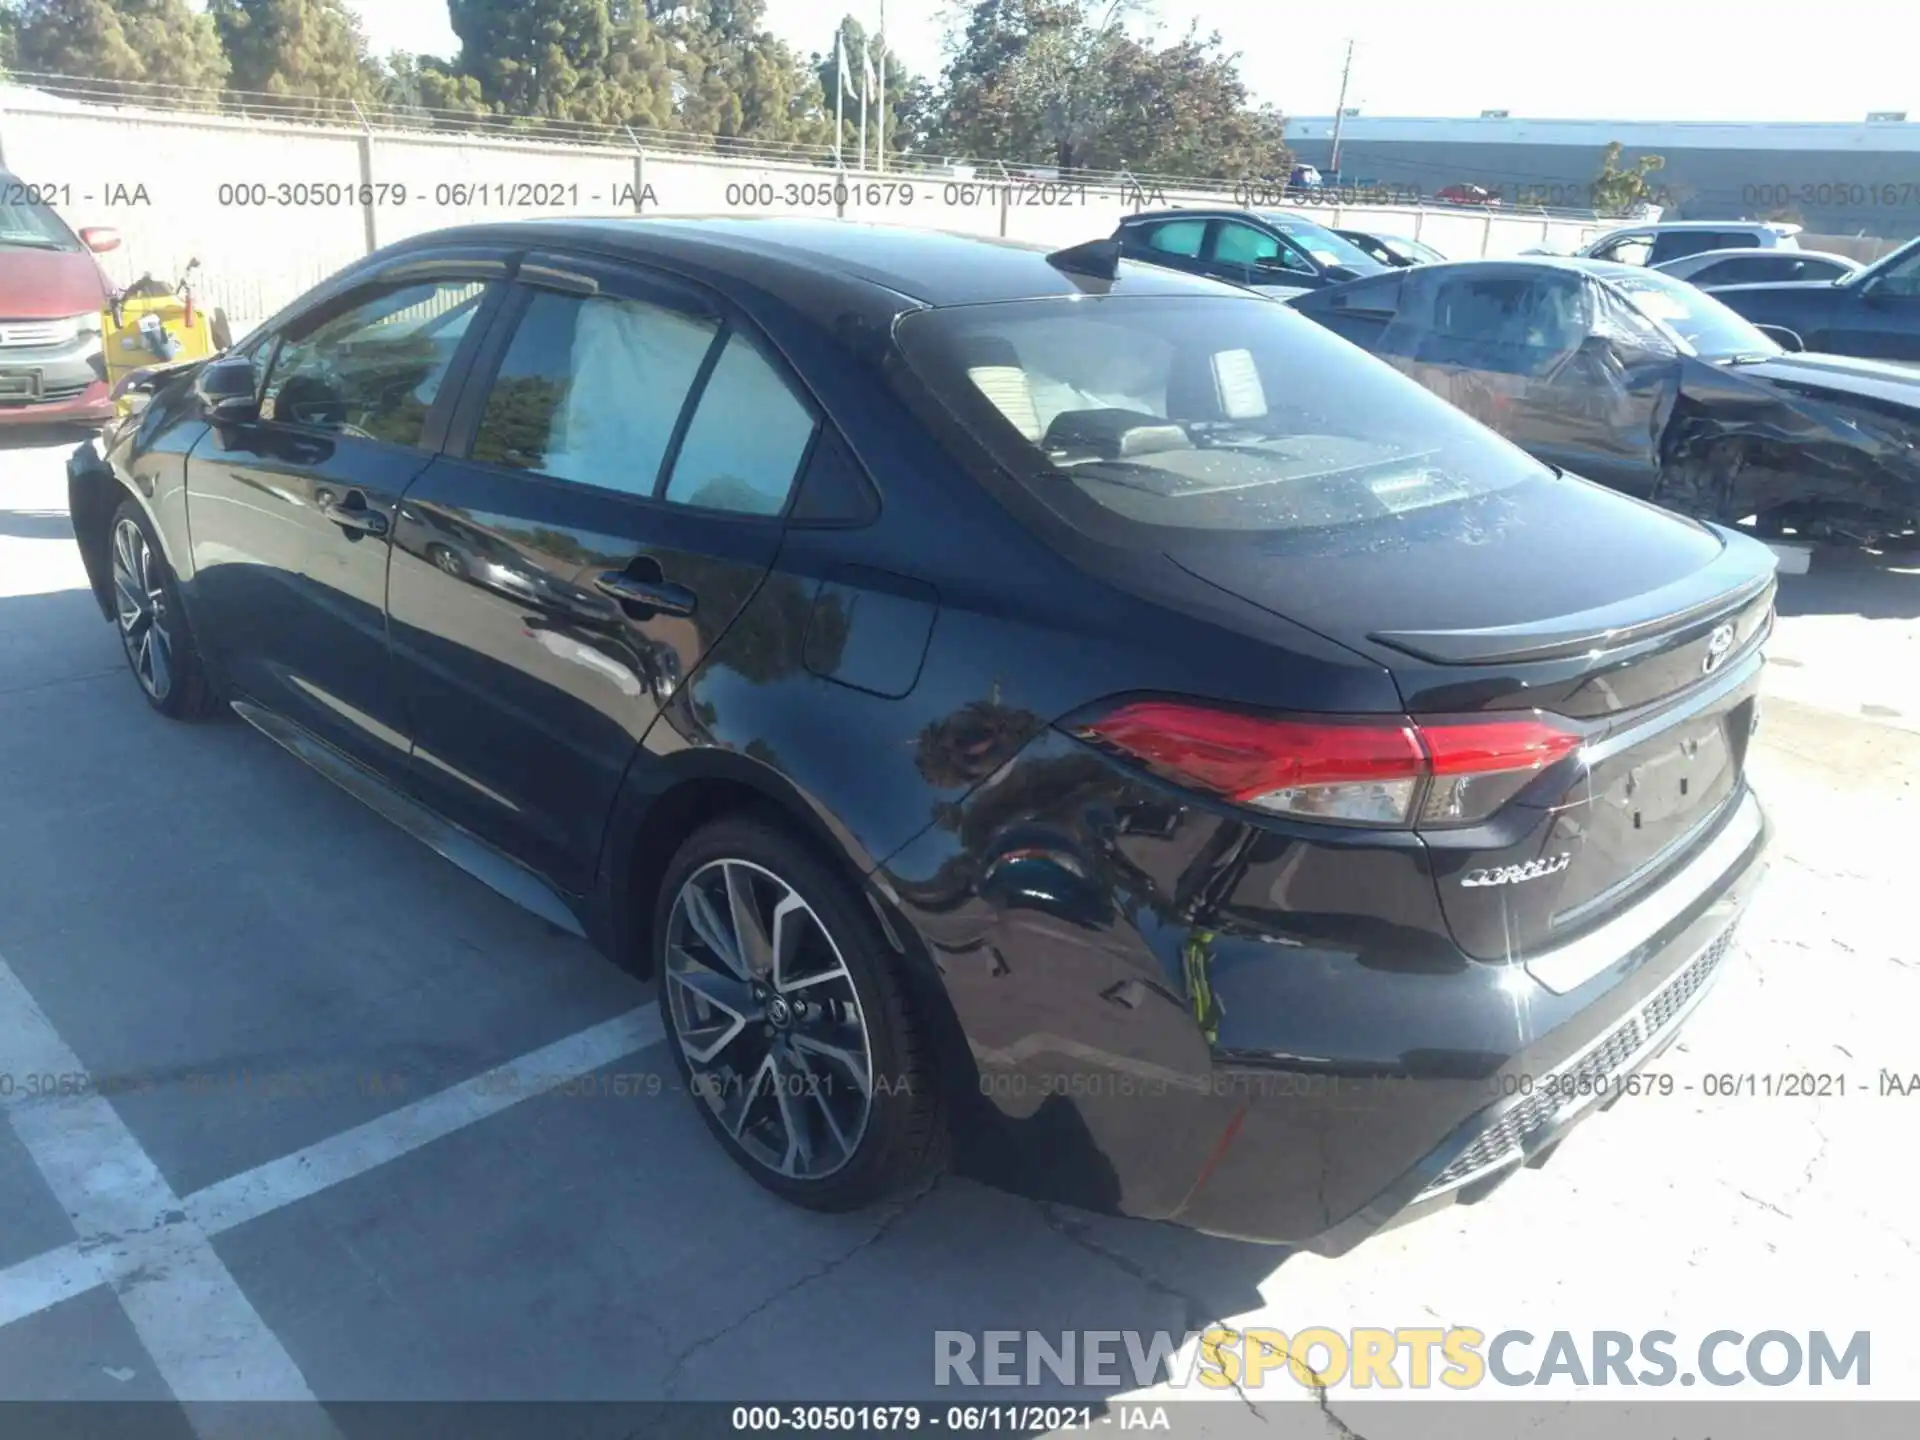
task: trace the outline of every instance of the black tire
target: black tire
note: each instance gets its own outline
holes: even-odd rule
[[[218,700],[209,681],[174,576],[144,510],[131,497],[120,504],[109,523],[107,538],[109,596],[124,654],[141,694],[154,709],[169,718],[185,721],[204,719],[217,712]],[[145,620],[130,620],[129,611],[142,611]]]
[[[823,1211],[853,1210],[914,1190],[931,1181],[947,1163],[948,1125],[933,1058],[876,919],[849,883],[807,843],[759,817],[735,816],[713,821],[688,837],[665,872],[655,909],[653,948],[661,1011],[675,1063],[699,1113],[730,1156],[763,1186],[800,1206]],[[677,904],[690,881],[701,894],[724,893],[743,879],[760,903],[789,890],[809,912],[794,944],[820,958],[795,960],[795,1009],[801,1014],[778,1031],[766,1019],[781,992],[761,1005],[762,1022],[750,1022],[714,1053],[708,1049],[716,1030],[724,1034],[737,1011],[719,1005],[696,1042],[682,1034],[681,1013],[695,1026],[702,1003],[678,974],[702,983],[727,982],[737,1003],[747,997],[720,966],[669,957],[669,937],[687,941],[694,912]],[[794,1130],[789,1116],[797,1112],[824,1152],[807,1160],[825,1167],[861,1087],[834,1081],[849,1070],[823,1062],[803,1029],[811,1023],[828,1039],[851,1034],[852,1024],[828,991],[841,989],[831,970],[834,951],[857,1002],[871,1071],[861,1132],[838,1147],[846,1156],[827,1173],[785,1173],[767,1158],[765,1136]],[[763,1083],[754,1056],[778,1048],[790,1058],[773,1063],[772,1084],[778,1089],[796,1051],[820,1083],[787,1092],[796,1104],[793,1113]],[[733,1096],[741,1096],[739,1135],[727,1123]],[[679,946],[711,957],[723,954],[696,937],[697,944]],[[823,947],[812,939],[815,924],[830,943]]]

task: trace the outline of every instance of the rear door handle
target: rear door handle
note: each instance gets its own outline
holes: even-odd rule
[[[679,617],[691,616],[695,611],[696,599],[694,593],[683,586],[671,582],[640,580],[622,571],[607,571],[597,576],[593,583],[598,591],[619,601],[647,608],[658,613]]]
[[[388,517],[381,511],[368,506],[364,494],[349,491],[349,499],[358,500],[357,505],[331,501],[323,504],[323,513],[329,521],[352,533],[385,536],[389,529]]]

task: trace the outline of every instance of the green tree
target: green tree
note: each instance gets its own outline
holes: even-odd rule
[[[1029,160],[1072,150],[1073,136],[1097,91],[1093,52],[1121,36],[1118,11],[1109,5],[1097,19],[1077,0],[975,0],[959,38],[950,41],[951,54],[945,75],[946,105],[939,129],[942,143],[957,153]]]
[[[376,97],[385,107],[423,117],[428,125],[438,129],[468,129],[491,113],[478,80],[436,57],[395,51],[377,65]]]
[[[1127,167],[1148,173],[1217,178],[1288,177],[1293,158],[1284,141],[1284,119],[1274,108],[1252,106],[1235,56],[1225,51],[1218,33],[1202,36],[1195,26],[1178,42],[1157,51],[1134,45],[1117,46],[1109,53],[1107,128],[1094,142],[1095,163],[1108,168]]]
[[[876,77],[884,64],[885,132],[886,148],[890,154],[911,153],[925,137],[928,88],[890,50],[875,67]],[[860,96],[865,84],[861,62],[862,47],[870,45],[869,33],[857,18],[844,16],[835,34],[844,40],[849,82],[845,97],[841,153],[851,160],[858,148]],[[838,84],[838,65],[834,43],[830,39],[824,52],[813,54],[810,64],[819,85],[831,143],[831,123]],[[872,103],[880,98],[877,94],[868,98],[868,139],[870,156],[879,146],[878,109]]]
[[[487,103],[504,114],[536,118],[608,123],[616,106],[606,76],[615,33],[608,0],[448,0],[451,26],[461,42],[458,72],[476,78]]]
[[[1234,55],[1224,50],[1220,37],[1191,28],[1176,42],[1162,47],[1128,31],[1135,10],[1129,0],[976,0],[950,44],[945,110],[935,131],[938,143],[967,154],[1048,161],[1061,170],[1118,168],[1219,178],[1282,172],[1289,161],[1278,112],[1251,104]]]
[[[16,42],[20,69],[34,72],[67,75],[118,83],[131,95],[144,86],[180,87],[209,94],[225,84],[229,66],[211,17],[195,13],[183,0],[24,0],[17,12]]]
[[[212,0],[209,10],[231,63],[231,88],[285,97],[312,97],[330,104],[373,101],[381,95],[381,72],[368,53],[358,19],[340,0]]]
[[[799,145],[824,145],[830,140],[831,124],[817,79],[791,48],[771,34],[764,25],[765,0],[684,0],[680,3],[648,6],[653,26],[667,43],[678,127],[691,134],[713,138],[721,148],[739,148],[735,142],[755,140]]]
[[[1618,141],[1609,144],[1604,152],[1599,172],[1591,186],[1592,207],[1602,214],[1629,215],[1643,205],[1652,203],[1653,190],[1646,177],[1650,173],[1664,168],[1664,157],[1657,155],[1639,155],[1629,169],[1620,165],[1623,147]]]
[[[677,128],[675,53],[670,38],[657,27],[643,9],[628,9],[614,15],[615,28],[606,68],[607,81],[612,88],[614,120],[638,130],[672,130]]]

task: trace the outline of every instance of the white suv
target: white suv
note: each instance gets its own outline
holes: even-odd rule
[[[1575,253],[1581,256],[1634,265],[1659,265],[1705,251],[1740,249],[1798,249],[1797,238],[1803,228],[1797,224],[1760,222],[1683,221],[1639,225],[1609,231]]]

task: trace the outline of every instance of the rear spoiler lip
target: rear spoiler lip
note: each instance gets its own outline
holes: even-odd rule
[[[1561,659],[1613,650],[1661,632],[1677,629],[1744,607],[1777,584],[1772,565],[1753,574],[1749,543],[1728,548],[1716,562],[1661,590],[1580,613],[1522,625],[1469,630],[1372,632],[1369,639],[1429,663],[1464,666]],[[1722,588],[1728,571],[1737,568],[1741,573],[1738,583]]]

